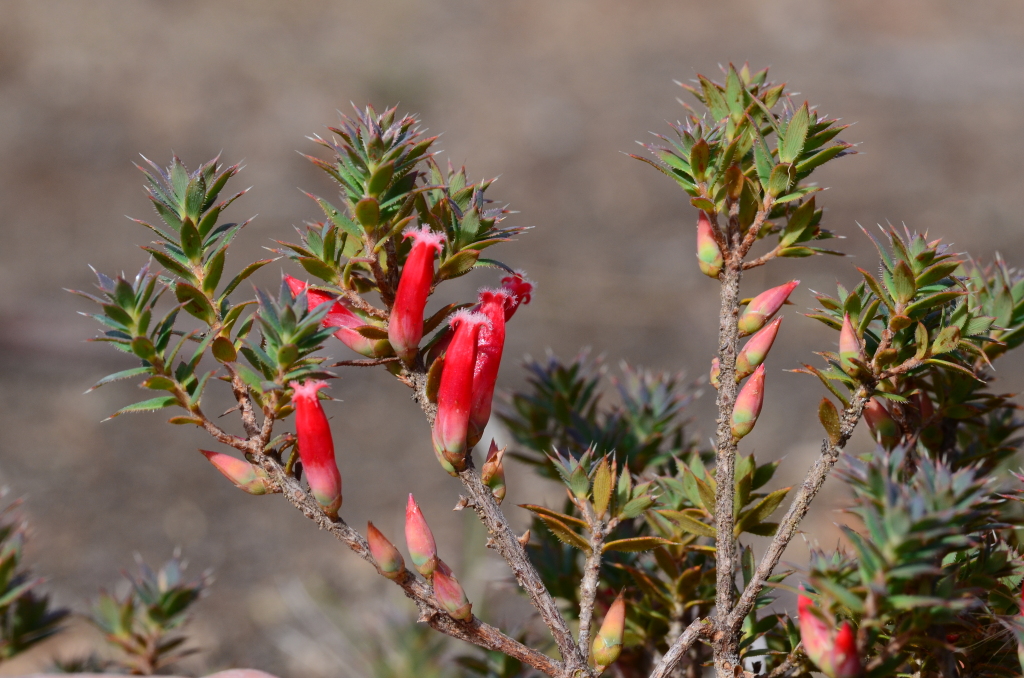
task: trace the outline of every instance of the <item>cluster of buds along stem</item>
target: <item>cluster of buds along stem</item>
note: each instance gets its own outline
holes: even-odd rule
[[[411,493],[407,502],[405,529],[407,546],[414,565],[418,572],[432,581],[436,600],[439,606],[455,619],[465,621],[472,619],[471,604],[468,600],[463,589],[449,567],[438,558],[434,537],[414,497]],[[373,539],[369,539],[372,553],[382,571],[386,570],[382,558],[397,574],[392,575],[384,573],[391,578],[397,578],[404,570],[404,564],[392,545],[381,534],[375,551]]]
[[[753,430],[764,402],[765,360],[777,336],[782,320],[781,316],[766,325],[785,303],[792,291],[800,283],[797,279],[763,292],[751,300],[737,322],[741,336],[753,334],[740,351],[735,361],[735,380],[738,384],[749,377],[748,381],[742,386],[735,402],[731,419],[731,430],[733,437],[737,440],[747,435]],[[721,369],[719,359],[715,358],[712,362],[710,378],[712,385],[718,388]]]
[[[441,250],[445,238],[444,234],[432,231],[425,225],[419,229],[409,228],[404,233],[404,238],[413,238],[413,245],[402,271],[388,325],[388,335],[392,348],[405,364],[410,365],[415,361],[424,327],[424,311],[434,278],[434,258]]]
[[[823,673],[830,678],[856,678],[862,674],[863,668],[853,629],[848,621],[843,622],[837,632],[819,616],[810,598],[802,594],[798,597],[798,608],[801,637],[806,654]]]
[[[330,426],[317,394],[319,390],[326,387],[327,383],[322,381],[307,380],[303,383],[293,382],[288,384],[293,390],[299,455],[313,496],[330,518],[337,519],[342,502],[342,482],[335,458],[335,451]]]
[[[204,450],[199,450],[213,465],[219,471],[235,485],[249,494],[262,495],[273,491],[273,486],[267,473],[262,469],[246,461],[228,454]]]
[[[613,602],[605,616],[600,629],[593,642],[592,651],[592,656],[595,666],[599,672],[616,661],[621,653],[625,627],[626,608],[624,596],[620,593]]]

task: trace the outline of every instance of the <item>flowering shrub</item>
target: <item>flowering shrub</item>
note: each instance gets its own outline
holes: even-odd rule
[[[774,405],[766,359],[774,342],[786,339],[778,313],[800,281],[785,282],[744,300],[739,287],[743,272],[779,259],[833,254],[811,173],[854,149],[837,138],[846,128],[767,80],[767,72],[729,66],[721,83],[702,77],[688,89],[704,112],[692,110],[640,158],[680,185],[696,210],[697,265],[719,284],[719,351],[710,365],[719,414],[712,449],[702,448],[688,433],[681,415],[691,394],[681,378],[626,367],[617,384],[621,403],[602,401],[602,374],[588,358],[528,364],[531,383],[500,416],[516,442],[510,453],[484,438],[507,330],[519,305],[530,302],[532,287],[524,274],[483,253],[521,233],[486,195],[491,182],[468,183],[465,170],[442,169],[414,119],[367,108],[316,139],[331,157],[309,157],[341,187],[338,205],[313,195],[325,219],[307,226],[297,243],[278,241],[277,253],[300,266],[308,280],[286,275],[277,294],[258,289],[249,299],[240,284],[272,259],[250,262],[227,281],[227,250],[247,223],[221,223],[222,214],[242,193],[221,197],[238,169],[212,160],[191,173],[176,157],[166,170],[147,160],[148,194],[162,223],[142,223],[158,240],[145,249],[163,271],[144,266],[135,279],[99,275],[96,318],[105,328],[99,339],[134,357],[138,364],[96,384],[134,377],[159,394],[113,414],[170,409],[172,424],[199,426],[235,454],[202,452],[236,486],[252,494],[280,494],[400,587],[418,608],[419,620],[443,633],[512,658],[499,666],[563,677],[699,675],[711,663],[717,676],[825,674],[831,676],[1019,675],[1021,559],[1016,530],[1023,494],[1002,469],[1018,448],[1016,406],[988,388],[993,360],[1024,342],[1024,279],[1000,261],[981,267],[923,234],[887,230],[878,244],[879,271],[858,270],[856,286],[817,296],[820,308],[808,316],[838,331],[838,352],[823,346],[824,365],[799,367],[827,387],[818,412],[825,433],[820,452],[799,488],[767,489],[779,462],[763,463],[740,449],[763,409]],[[341,518],[342,488],[331,430],[322,406],[335,367],[379,367],[410,389],[426,418],[439,466],[464,484],[458,507],[473,509],[550,634],[557,657],[478,618],[417,503],[408,496],[405,537],[411,570],[395,544],[371,524],[365,536]],[[803,573],[779,570],[780,559],[862,417],[878,443],[878,452],[841,467],[862,529],[844,528],[850,551],[816,552]],[[523,536],[514,534],[503,511],[505,457],[521,459],[567,488],[567,500],[556,509],[527,503],[534,525]],[[488,266],[505,272],[500,286],[466,300],[446,298],[444,282]],[[219,382],[232,389],[241,434],[220,426],[202,407],[206,387]],[[772,604],[774,588],[802,586],[796,618]],[[435,293],[448,304],[427,317],[426,303]],[[757,557],[747,535],[771,538]],[[332,351],[357,353],[329,363]]]

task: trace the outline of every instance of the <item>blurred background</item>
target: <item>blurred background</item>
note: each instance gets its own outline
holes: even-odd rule
[[[823,390],[814,378],[782,371],[833,347],[835,335],[797,313],[814,303],[810,291],[857,283],[853,266],[874,267],[873,251],[856,226],[903,222],[988,260],[999,250],[1012,265],[1024,261],[1024,187],[1020,167],[1024,137],[1024,4],[1014,0],[962,3],[951,0],[720,2],[579,0],[175,1],[0,0],[0,482],[25,499],[35,537],[28,552],[59,601],[82,611],[99,586],[113,583],[136,551],[159,563],[180,544],[195,573],[214,567],[217,581],[199,609],[195,635],[206,652],[196,667],[253,666],[285,675],[345,675],[339,666],[359,666],[359,642],[317,639],[320,609],[328,599],[339,624],[360,627],[413,614],[370,570],[278,497],[251,497],[234,490],[195,450],[214,443],[153,413],[100,421],[138,396],[133,385],[116,384],[82,396],[99,377],[130,366],[130,359],[100,344],[83,343],[97,328],[75,312],[88,308],[62,288],[87,289],[93,281],[88,265],[109,273],[140,268],[147,234],[124,216],[151,216],[134,162],[141,153],[165,165],[174,150],[192,168],[216,154],[247,166],[237,183],[254,189],[228,212],[235,221],[258,213],[228,258],[235,270],[318,211],[297,188],[331,196],[330,180],[295,152],[316,153],[306,136],[321,132],[352,102],[417,112],[451,160],[477,178],[501,175],[491,193],[518,211],[507,223],[536,226],[499,257],[529,273],[540,289],[511,325],[501,386],[522,386],[521,355],[569,357],[586,345],[613,367],[621,360],[702,377],[714,351],[718,289],[694,263],[694,211],[674,183],[623,154],[682,115],[675,81],[720,74],[718,64],[748,60],[832,115],[855,124],[842,137],[862,151],[819,172],[826,226],[849,237],[840,245],[853,259],[783,260],[744,277],[747,296],[796,276],[802,279],[769,366],[769,401],[756,432],[743,442],[762,459],[786,457],[778,482],[795,483],[823,437],[814,412]],[[508,598],[505,569],[480,555],[479,534],[453,506],[459,488],[432,459],[425,425],[406,389],[382,372],[349,370],[335,386],[332,415],[346,489],[344,516],[358,528],[369,519],[398,539],[405,493],[415,492],[436,532],[443,557],[473,574],[478,597]],[[511,470],[508,506],[559,495],[526,472]],[[807,531],[832,544],[837,513],[821,505]],[[713,397],[706,393],[693,407],[694,427],[706,439],[713,428]],[[1012,356],[1001,363],[1001,390],[1019,391],[1024,371]],[[298,267],[282,261],[263,270],[257,284],[275,286],[282,269],[298,275]],[[494,604],[490,621],[522,619],[523,606]],[[484,272],[463,278],[465,292],[494,280]],[[800,563],[807,549],[799,542],[786,557]],[[836,505],[843,493],[824,493]]]

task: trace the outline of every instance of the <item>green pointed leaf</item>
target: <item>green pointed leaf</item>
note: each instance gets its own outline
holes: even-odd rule
[[[709,165],[710,149],[706,140],[701,139],[693,145],[690,151],[689,161],[693,175],[696,181],[701,182],[707,180],[707,170]]]
[[[720,89],[713,83],[703,76],[698,76],[701,84],[704,102],[715,121],[720,121],[729,115],[729,107]]]
[[[235,362],[237,359],[237,354],[233,342],[227,338],[222,336],[218,336],[213,341],[211,345],[211,352],[213,356],[217,361],[222,363]]]
[[[163,396],[136,403],[123,408],[111,415],[108,420],[123,414],[148,411],[154,411],[173,406],[179,405],[177,398],[174,396]]]
[[[809,123],[809,113],[807,101],[796,112],[788,123],[784,139],[781,140],[778,149],[780,162],[790,164],[796,161],[802,151],[807,135]]]
[[[564,523],[555,518],[549,516],[541,515],[540,518],[556,538],[562,542],[589,554],[591,550],[590,546],[584,538],[572,530]]]
[[[598,516],[603,516],[606,512],[609,506],[615,480],[611,465],[606,457],[600,463],[594,475],[593,492],[593,506]]]
[[[825,429],[831,443],[834,445],[840,440],[841,434],[841,427],[840,418],[836,407],[827,397],[823,397],[819,405],[819,420]]]
[[[784,163],[780,163],[773,168],[768,180],[767,191],[772,197],[776,197],[786,192],[791,184],[790,170],[791,166]]]
[[[212,326],[216,321],[216,313],[208,298],[199,289],[192,285],[183,281],[178,281],[175,287],[175,295],[178,301],[182,303],[184,310],[195,317]]]
[[[685,532],[699,536],[708,537],[715,537],[717,533],[716,528],[701,521],[685,512],[670,510],[666,509],[664,510],[657,510],[656,513],[663,515]]]
[[[198,262],[201,257],[203,249],[203,240],[198,231],[197,227],[191,219],[186,217],[182,222],[180,233],[181,239],[181,249],[185,256],[192,262]]]
[[[130,369],[111,374],[101,379],[92,386],[86,393],[91,392],[106,384],[144,374],[149,374],[153,368],[147,366]]]
[[[955,350],[960,340],[960,329],[954,325],[952,325],[942,329],[937,336],[931,347],[931,354],[936,355],[946,353]]]
[[[905,261],[900,260],[896,264],[892,272],[892,288],[890,291],[898,303],[902,305],[908,304],[913,300],[916,293],[916,285],[914,275],[912,271]]]
[[[548,517],[570,525],[573,525],[581,529],[587,529],[587,525],[585,521],[547,508],[542,506],[530,504],[520,504],[519,507],[530,511],[541,518]]]
[[[477,262],[480,254],[479,250],[462,250],[445,261],[438,270],[437,275],[438,280],[445,280],[459,277],[469,272]]]

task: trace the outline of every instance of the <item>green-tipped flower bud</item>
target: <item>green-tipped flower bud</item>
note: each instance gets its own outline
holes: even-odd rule
[[[381,572],[387,578],[395,580],[402,576],[405,571],[404,559],[396,548],[372,523],[368,521],[367,532],[367,539],[371,553]]]
[[[736,380],[740,381],[750,375],[757,367],[763,363],[777,335],[782,320],[780,316],[753,335],[747,342],[739,354],[736,361]]]
[[[447,611],[449,615],[458,620],[467,621],[472,618],[472,604],[468,600],[463,589],[446,564],[442,561],[438,560],[433,576],[434,591],[437,602]]]
[[[504,469],[502,464],[505,448],[499,449],[493,438],[486,458],[481,470],[481,482],[490,489],[497,503],[500,504],[504,498],[506,491]]]
[[[600,630],[594,640],[592,648],[592,655],[595,665],[601,669],[613,663],[619,656],[621,652],[625,626],[626,607],[621,592],[610,607],[604,619]]]
[[[800,280],[794,280],[777,287],[769,289],[752,299],[739,319],[738,324],[739,331],[744,335],[751,334],[762,328],[767,322],[782,306],[795,287],[799,284]]]
[[[405,530],[407,545],[412,561],[418,572],[426,577],[434,573],[438,561],[435,541],[431,531],[418,505],[410,493],[407,505],[406,514]]]
[[[864,418],[875,440],[887,450],[893,449],[901,438],[901,431],[899,425],[879,399],[873,398],[868,401],[863,412]]]
[[[753,374],[740,391],[737,397],[732,416],[731,429],[734,438],[739,439],[750,433],[754,426],[762,408],[764,396],[764,380],[765,368],[763,364],[756,368]]]
[[[721,371],[719,357],[714,357],[712,363],[709,378],[710,384],[718,390],[720,383],[719,379]]]
[[[235,485],[249,494],[258,495],[266,494],[270,489],[269,477],[264,470],[246,461],[227,454],[204,450],[199,451],[226,477]]]
[[[844,371],[848,374],[852,376],[856,375],[860,370],[858,365],[853,361],[860,361],[862,357],[862,351],[861,344],[850,318],[848,314],[845,314],[839,341],[839,349],[840,363]]]
[[[699,215],[697,229],[697,255],[700,271],[711,278],[718,278],[723,265],[723,256],[718,244],[714,237],[710,220],[702,210]]]

